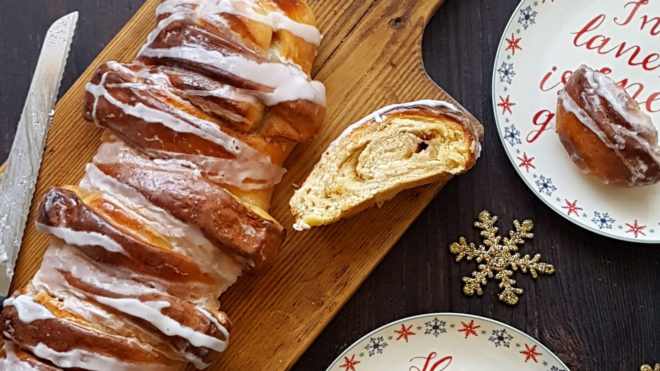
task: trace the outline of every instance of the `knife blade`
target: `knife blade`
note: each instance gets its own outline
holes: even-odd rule
[[[14,271],[14,267],[21,243],[41,164],[47,134],[54,111],[53,110],[78,19],[78,11],[63,17],[54,22],[47,32],[40,54],[9,156],[5,170],[0,179],[0,296],[7,296]]]

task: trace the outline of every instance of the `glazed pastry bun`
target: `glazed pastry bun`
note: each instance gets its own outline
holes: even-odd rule
[[[625,187],[639,187],[657,183],[660,179],[660,150],[658,146],[658,133],[650,117],[640,109],[639,105],[625,90],[604,74],[583,65],[572,74],[558,98],[556,121],[556,130],[563,145],[576,165],[584,172],[608,184]]]
[[[375,112],[351,126],[331,144],[304,183],[295,193],[290,201],[291,210],[296,219],[294,229],[301,230],[328,224],[356,214],[376,204],[389,200],[401,191],[426,184],[446,182],[455,175],[466,172],[474,165],[480,154],[483,129],[480,125],[469,120],[453,105],[440,101],[420,101],[399,105],[389,106]]]

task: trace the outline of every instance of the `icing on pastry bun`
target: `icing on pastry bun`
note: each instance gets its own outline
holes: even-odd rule
[[[604,74],[583,65],[571,75],[558,99],[556,119],[556,130],[563,145],[576,165],[584,172],[608,184],[625,187],[638,187],[657,183],[660,179],[660,150],[658,146],[658,133],[650,117],[641,110],[638,103],[621,87]]]

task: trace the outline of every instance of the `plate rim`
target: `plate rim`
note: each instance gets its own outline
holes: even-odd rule
[[[576,220],[565,214],[551,203],[542,197],[536,189],[526,178],[522,172],[518,167],[512,154],[506,144],[502,131],[502,127],[498,113],[496,93],[497,67],[507,34],[508,30],[515,19],[516,15],[524,5],[530,5],[534,0],[521,0],[512,13],[507,23],[502,32],[493,64],[493,69],[491,83],[491,99],[495,123],[502,146],[508,158],[519,177],[539,200],[541,200],[548,208],[573,224],[579,227],[601,236],[620,241],[646,245],[656,244],[660,243],[660,239],[637,239],[620,235],[611,234],[606,231],[595,228],[582,221]]]
[[[399,324],[404,322],[427,317],[438,317],[442,316],[457,317],[466,317],[470,319],[474,319],[491,323],[500,326],[518,333],[527,338],[530,339],[548,354],[552,355],[566,371],[570,371],[570,369],[559,357],[542,343],[533,337],[522,331],[512,326],[494,319],[472,314],[453,312],[430,312],[432,313],[419,314],[396,320],[383,325],[369,332],[352,343],[343,350],[339,354],[326,369],[326,371],[330,371],[341,361],[343,356],[351,349],[364,340],[376,333],[391,326]]]

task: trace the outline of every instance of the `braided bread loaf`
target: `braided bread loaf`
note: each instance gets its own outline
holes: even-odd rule
[[[2,369],[178,370],[190,363],[201,369],[207,367],[216,353],[226,349],[231,325],[227,315],[220,311],[219,296],[243,274],[263,264],[276,252],[284,239],[285,229],[267,213],[273,188],[284,175],[283,164],[295,145],[317,134],[325,115],[324,85],[309,78],[320,37],[313,14],[303,0],[164,0],[158,8],[158,24],[133,63],[108,62],[100,68],[87,87],[85,117],[110,132],[78,186],[52,187],[39,206],[37,229],[53,236],[41,267],[29,285],[6,300],[2,312],[4,343],[0,356]]]

